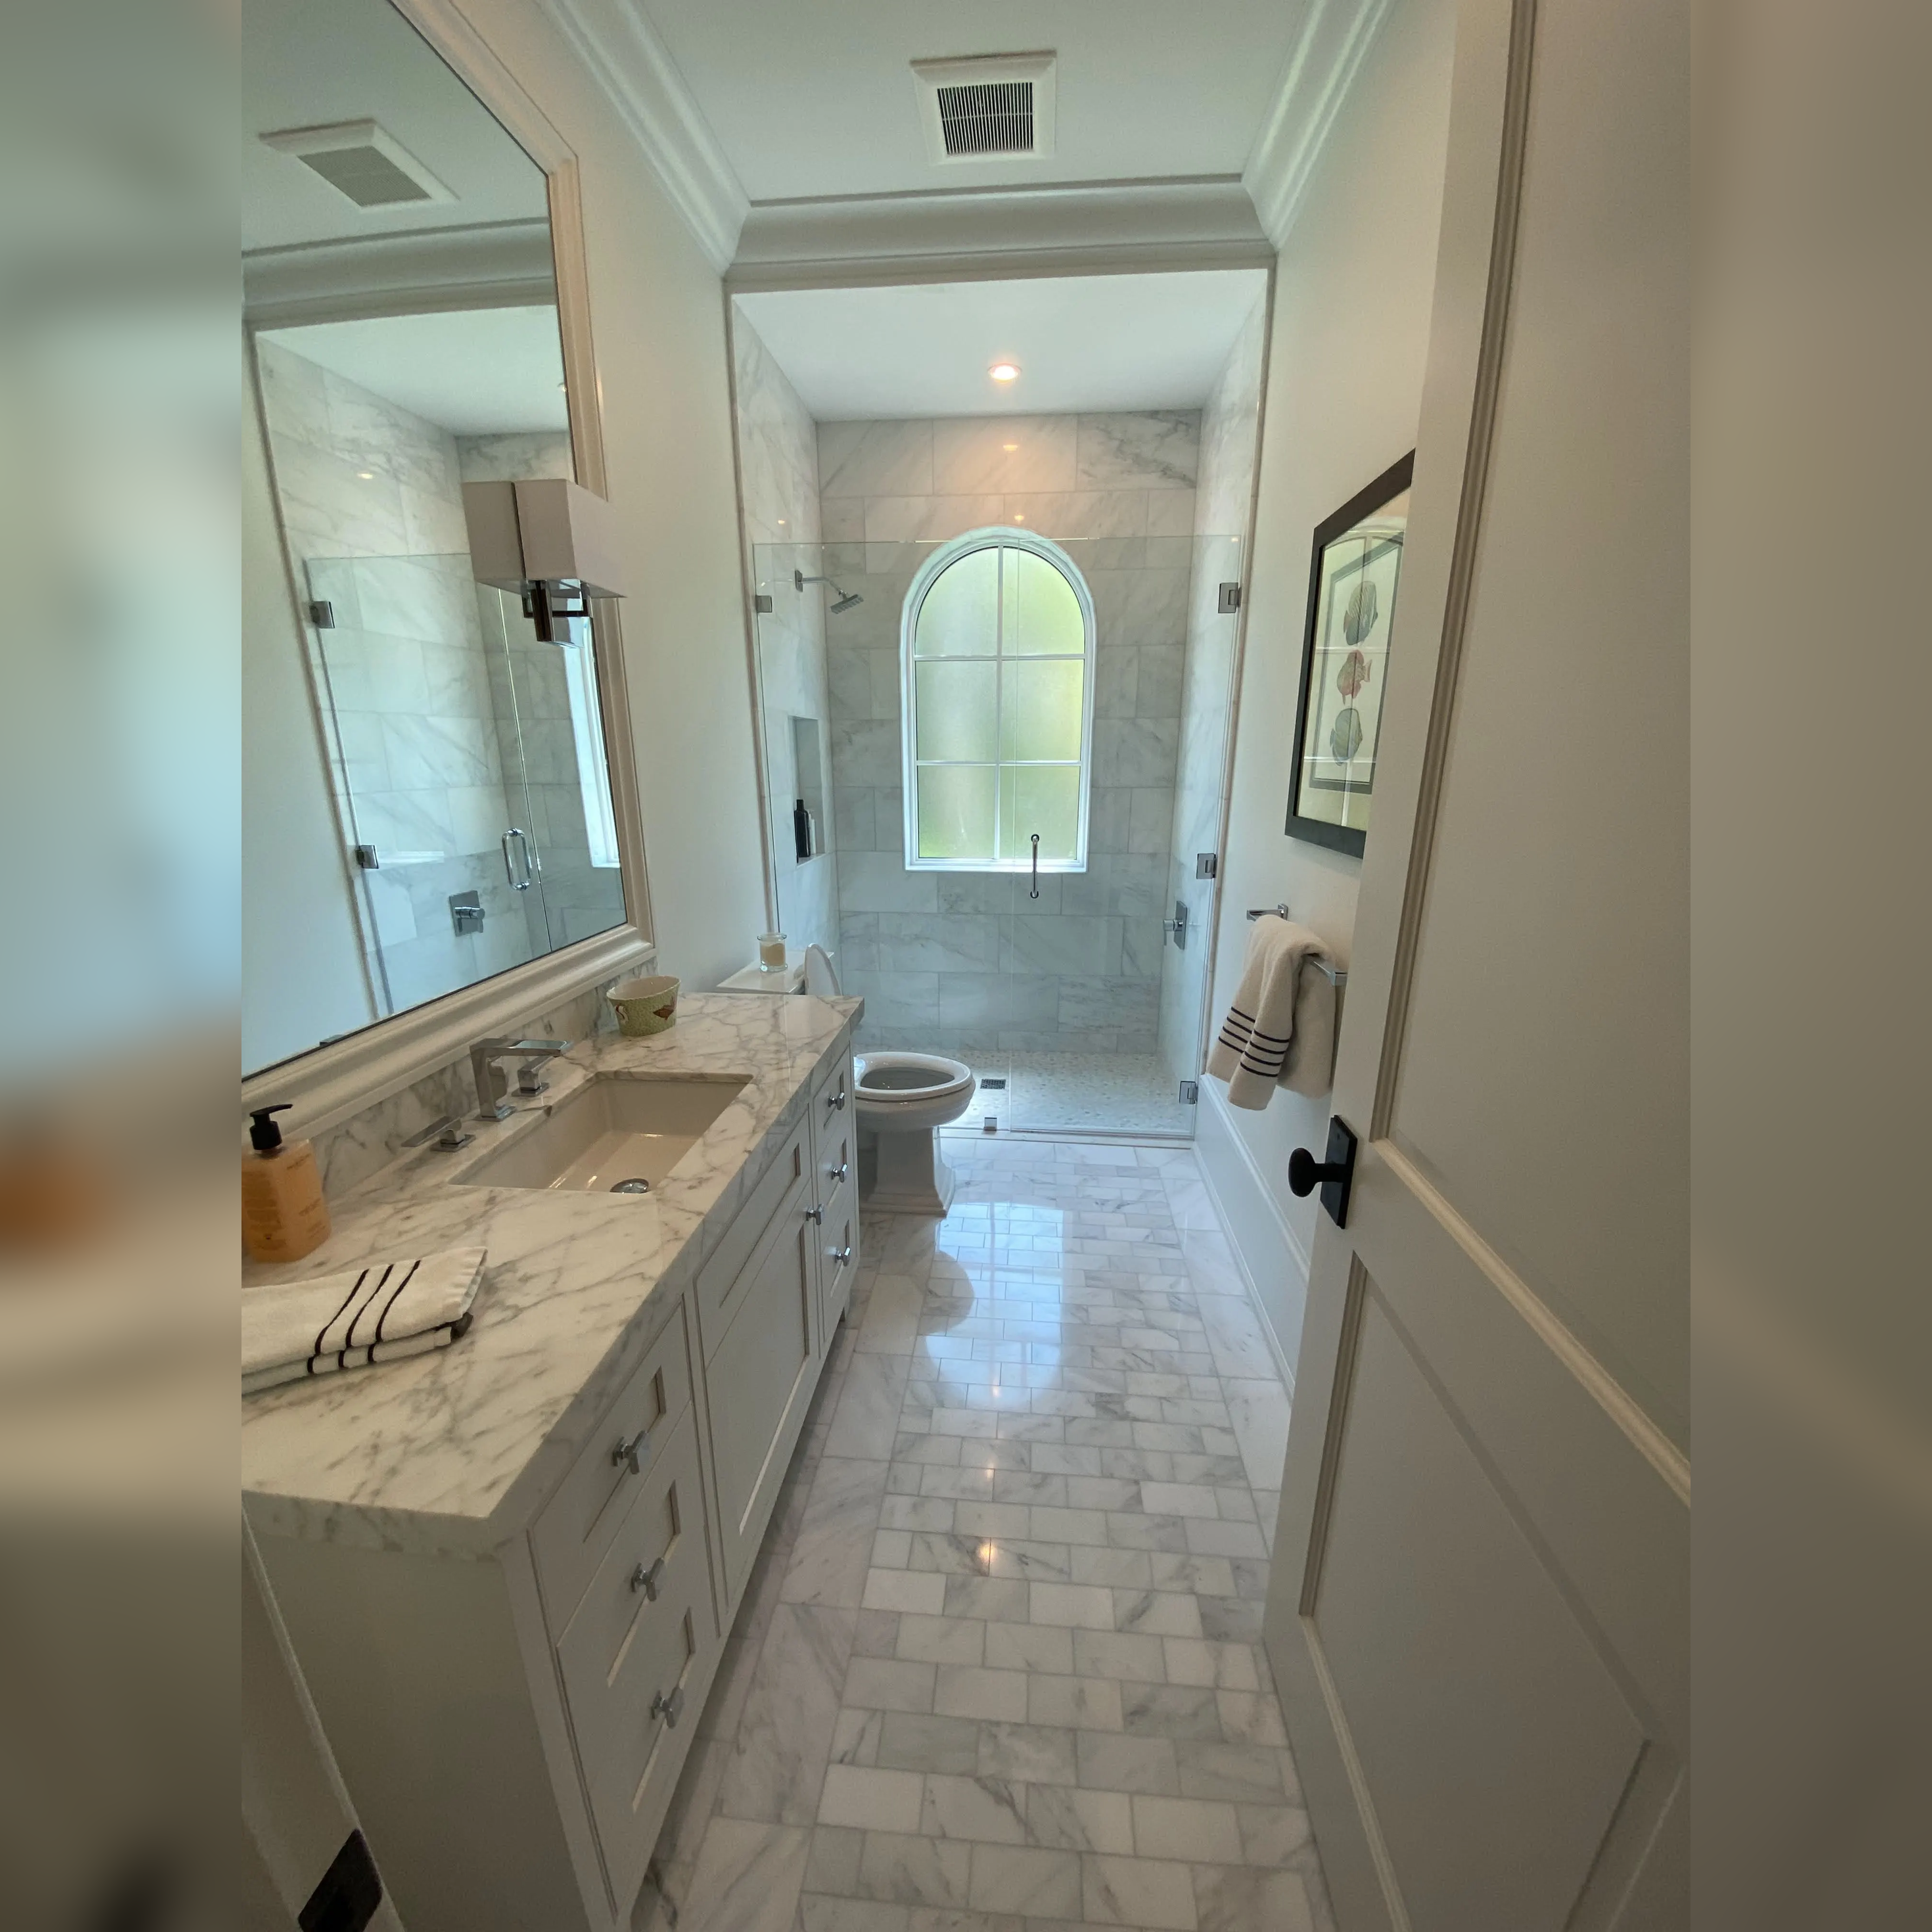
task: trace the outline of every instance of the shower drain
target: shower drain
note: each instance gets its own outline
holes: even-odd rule
[[[651,1191],[650,1183],[643,1178],[630,1178],[614,1183],[608,1191],[614,1192],[637,1195],[646,1194]]]

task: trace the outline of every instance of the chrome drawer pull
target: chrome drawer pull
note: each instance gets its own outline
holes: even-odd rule
[[[650,1713],[653,1718],[662,1717],[668,1726],[675,1729],[685,1705],[685,1694],[680,1684],[674,1688],[668,1696],[662,1690],[655,1696]]]
[[[665,1558],[662,1555],[647,1568],[640,1562],[631,1577],[631,1586],[634,1592],[641,1588],[649,1601],[655,1602],[658,1599],[660,1583],[665,1566]]]
[[[843,1183],[849,1175],[849,1162],[842,1162],[836,1168],[827,1169],[828,1178],[832,1178],[836,1184]]]
[[[640,1430],[627,1441],[621,1438],[613,1448],[610,1460],[614,1466],[626,1468],[629,1474],[640,1474],[642,1459],[649,1454],[650,1438],[648,1429]]]
[[[802,1210],[804,1217],[816,1224],[822,1225],[824,1209],[822,1204],[818,1204]]]
[[[842,1082],[838,1092],[835,1096],[827,1097],[826,1104],[828,1112],[842,1110],[847,1104],[848,1096],[845,1085]]]
[[[842,1267],[850,1261],[852,1255],[852,1249],[849,1244],[830,1252],[831,1258]]]

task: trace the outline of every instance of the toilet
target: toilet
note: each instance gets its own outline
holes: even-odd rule
[[[970,1105],[976,1083],[971,1070],[962,1062],[936,1054],[884,1052],[860,1055],[856,1060],[855,1102],[860,1132],[861,1198],[880,1210],[944,1216],[951,1206],[956,1178],[941,1154],[937,1130],[960,1119]],[[866,1159],[868,1136],[876,1136],[874,1158]],[[865,1185],[868,1167],[873,1170],[870,1189]]]
[[[880,1051],[856,1058],[854,1100],[860,1131],[860,1198],[878,1210],[944,1216],[952,1204],[956,1178],[940,1152],[937,1130],[958,1120],[970,1107],[976,1085],[968,1066],[944,1055]],[[805,991],[822,996],[837,996],[840,986],[831,957],[815,944],[806,949]]]

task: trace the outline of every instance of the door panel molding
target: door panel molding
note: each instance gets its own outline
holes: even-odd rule
[[[1412,830],[1370,1122],[1370,1138],[1386,1138],[1394,1115],[1414,971],[1420,950],[1437,818],[1455,712],[1456,693],[1484,529],[1483,514],[1508,343],[1528,132],[1537,0],[1509,0],[1507,48],[1499,76],[1501,99],[1484,105],[1493,116],[1497,146],[1487,262],[1476,340],[1454,345],[1463,364],[1437,413],[1460,416],[1463,459],[1450,542],[1444,554],[1412,538],[1405,561],[1402,617],[1408,629],[1435,642],[1434,665],[1412,807],[1402,815]],[[1459,304],[1444,302],[1441,290],[1432,316],[1431,366],[1437,363],[1436,333]]]
[[[1681,1504],[1689,1506],[1692,1481],[1688,1458],[1533,1289],[1480,1235],[1408,1154],[1391,1140],[1373,1142],[1367,1152],[1387,1165],[1400,1183],[1432,1217],[1538,1336],[1654,1469]]]

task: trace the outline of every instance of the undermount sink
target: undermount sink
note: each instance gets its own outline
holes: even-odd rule
[[[749,1082],[744,1078],[664,1079],[598,1076],[550,1108],[546,1118],[464,1173],[463,1184],[594,1192],[644,1193],[657,1188]],[[622,1184],[646,1183],[644,1189]]]

